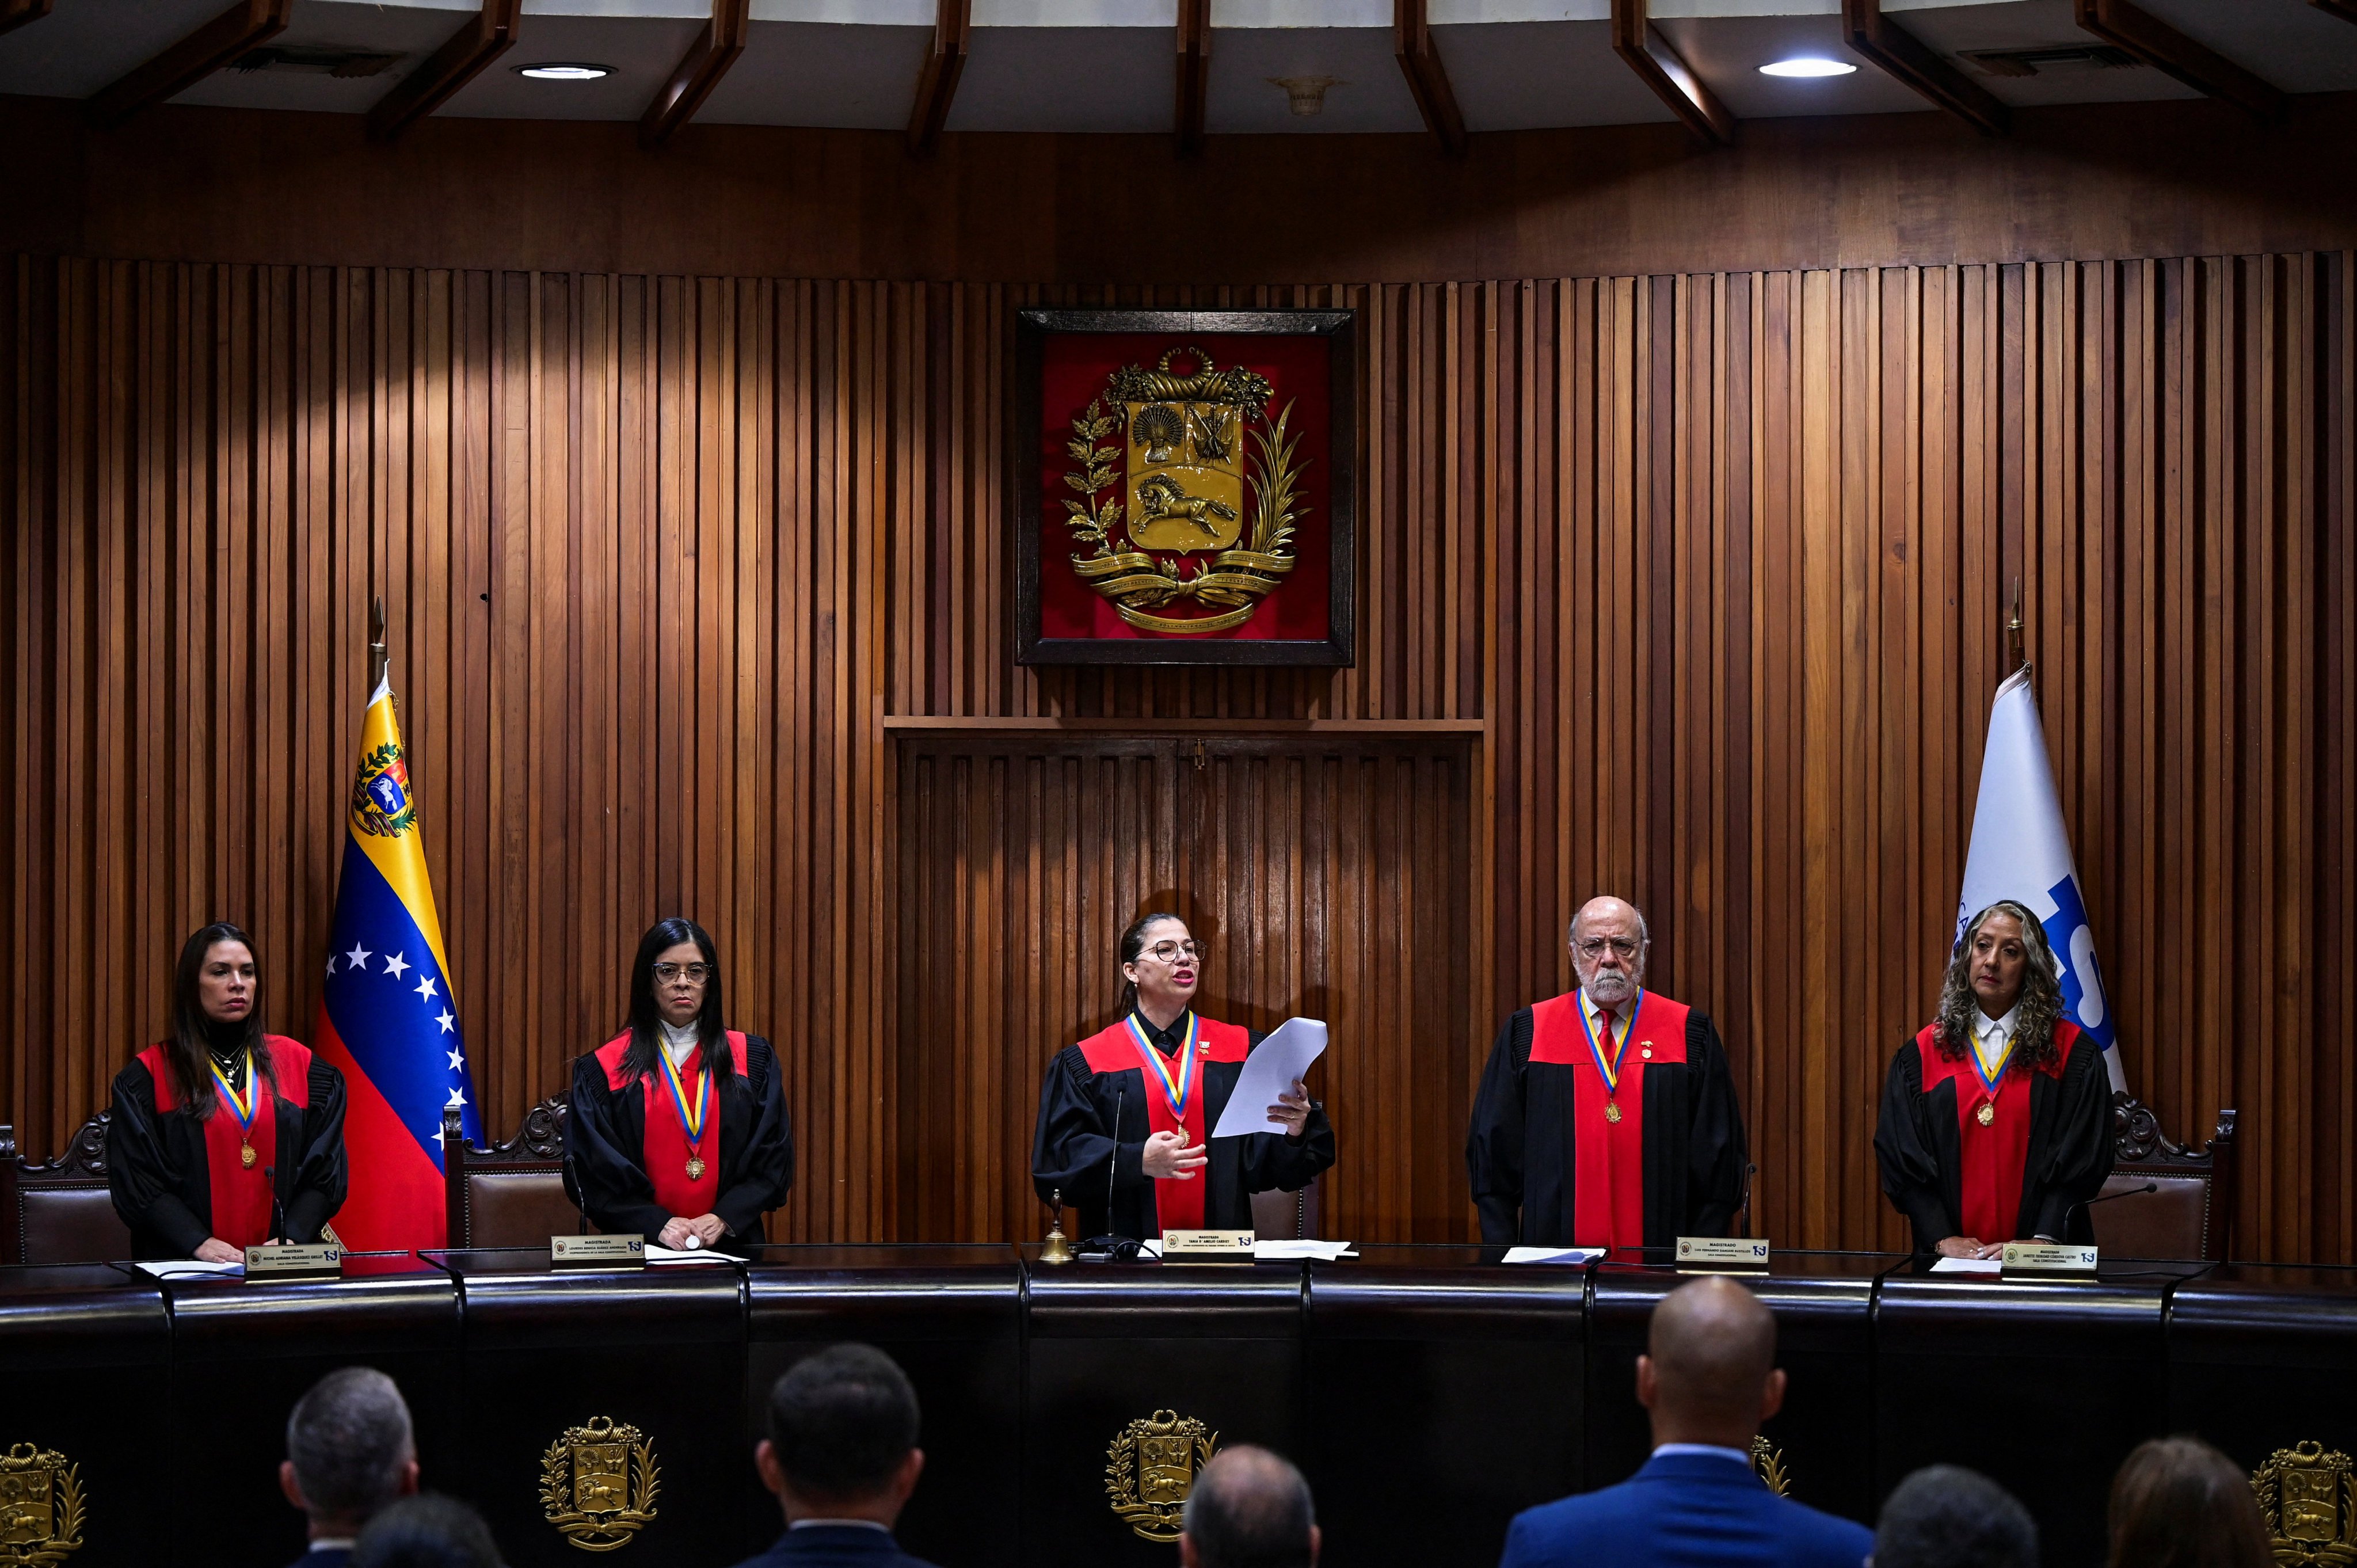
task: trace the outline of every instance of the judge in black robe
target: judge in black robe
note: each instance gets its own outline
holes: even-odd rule
[[[106,1153],[111,1197],[130,1235],[133,1259],[236,1262],[244,1247],[275,1240],[317,1242],[346,1196],[345,1085],[339,1071],[296,1041],[264,1031],[262,985],[250,939],[234,926],[218,923],[199,929],[185,945],[177,970],[171,1037],[144,1049],[113,1080]],[[253,1112],[251,1123],[241,1122],[241,1105]]]
[[[710,936],[693,921],[673,918],[658,922],[643,938],[632,970],[630,1028],[576,1062],[565,1135],[567,1189],[598,1231],[644,1236],[650,1242],[677,1249],[716,1248],[740,1253],[765,1242],[764,1216],[785,1201],[793,1178],[794,1145],[783,1097],[781,1066],[766,1038],[726,1028],[716,951]]]
[[[1269,1112],[1293,1130],[1209,1139],[1233,1092],[1245,1058],[1264,1034],[1198,1017],[1192,1011],[1202,952],[1176,917],[1148,915],[1125,933],[1122,948],[1125,1013],[1112,1027],[1058,1052],[1043,1075],[1031,1167],[1039,1199],[1078,1211],[1076,1235],[1154,1239],[1167,1228],[1253,1229],[1251,1194],[1265,1190],[1298,1191],[1335,1162],[1335,1135],[1326,1112],[1298,1081]],[[1170,1087],[1183,1079],[1190,1028],[1195,1036],[1197,1080],[1184,1099],[1184,1115],[1173,1115]],[[1159,1059],[1151,1076],[1138,1041]]]
[[[1898,1048],[1887,1077],[1874,1145],[1886,1197],[1909,1219],[1918,1256],[1998,1257],[2007,1241],[2035,1240],[2091,1245],[2095,1237],[2084,1205],[2101,1192],[2115,1158],[2112,1089],[2101,1046],[2067,1016],[2050,947],[2037,917],[2023,905],[2003,900],[1976,914],[1965,928],[1943,981],[1938,1019]]]
[[[1745,1132],[1725,1049],[1707,1015],[1641,990],[1647,936],[1640,912],[1618,898],[1598,898],[1584,907],[1572,923],[1569,944],[1581,991],[1515,1012],[1498,1032],[1474,1104],[1465,1154],[1484,1243],[1554,1247],[1605,1244],[1598,1216],[1583,1203],[1578,1174],[1583,1137],[1602,1139],[1608,1129],[1595,1111],[1616,1098],[1639,1122],[1640,1138],[1614,1165],[1624,1190],[1641,1183],[1637,1219],[1609,1232],[1615,1247],[1672,1248],[1679,1236],[1727,1236],[1744,1200],[1749,1165]],[[1578,1021],[1599,994],[1622,1015],[1619,1069],[1623,1080],[1639,1074],[1635,1098],[1608,1095]],[[1532,1059],[1542,1014],[1557,1019],[1555,1037],[1580,1040],[1580,1051],[1546,1050]],[[1675,1038],[1659,1038],[1665,1019]]]

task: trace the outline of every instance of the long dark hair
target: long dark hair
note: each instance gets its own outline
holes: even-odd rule
[[[2270,1568],[2275,1559],[2250,1479],[2223,1453],[2195,1438],[2175,1437],[2147,1441],[2130,1454],[2116,1474],[2107,1500],[2110,1568]]]
[[[2029,1070],[2056,1058],[2055,1026],[2065,1012],[2055,961],[2042,925],[2026,906],[2002,899],[1975,915],[1959,939],[1944,977],[1933,1028],[1935,1046],[1944,1059],[1961,1059],[1973,1035],[1972,1018],[1979,1004],[1971,984],[1972,947],[1982,927],[1994,916],[2002,913],[2013,917],[2020,927],[2026,952],[2013,1065],[2008,1070]]]
[[[1125,966],[1135,962],[1143,954],[1147,931],[1156,924],[1168,921],[1184,924],[1182,918],[1166,910],[1145,913],[1125,930],[1120,940],[1118,963]],[[1138,1000],[1135,984],[1125,978],[1121,989],[1120,1010],[1124,1016],[1135,1008]]]
[[[653,970],[660,953],[680,943],[694,943],[710,971],[698,1019],[698,1036],[716,1093],[734,1070],[733,1056],[725,1047],[725,1011],[716,945],[708,933],[694,921],[675,916],[659,920],[642,936],[632,968],[628,1030],[630,1037],[622,1062],[626,1082],[656,1073],[661,1047],[660,1016],[655,1001]]]
[[[242,944],[255,958],[254,1000],[230,1048],[249,1050],[253,1071],[275,1087],[274,1065],[266,1046],[263,1018],[265,992],[256,945],[242,929],[222,920],[198,929],[184,943],[177,964],[168,1055],[176,1099],[198,1120],[209,1119],[217,1105],[208,1064],[213,1021],[204,1011],[199,991],[199,975],[212,946],[225,942]]]

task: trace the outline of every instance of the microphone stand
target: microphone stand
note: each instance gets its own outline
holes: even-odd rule
[[[2066,1245],[2074,1220],[2083,1213],[2095,1206],[2128,1197],[2158,1192],[2158,1183],[2148,1180],[2143,1185],[2079,1201],[2066,1209],[2063,1238],[2057,1239]]]

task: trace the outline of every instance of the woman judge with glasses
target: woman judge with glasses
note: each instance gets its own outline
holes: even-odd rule
[[[106,1152],[112,1202],[130,1230],[134,1259],[236,1262],[245,1247],[277,1239],[313,1243],[346,1198],[345,1083],[339,1070],[294,1040],[264,1032],[263,987],[252,942],[236,926],[214,922],[189,936],[178,961],[170,1037],[142,1051],[114,1079]]]
[[[1252,1229],[1251,1193],[1299,1189],[1335,1162],[1334,1133],[1325,1112],[1297,1079],[1266,1112],[1287,1130],[1210,1140],[1260,1032],[1201,1017],[1191,1008],[1206,953],[1177,916],[1149,913],[1130,927],[1119,942],[1124,1015],[1110,1027],[1056,1054],[1041,1088],[1032,1165],[1039,1197],[1079,1209],[1082,1233],[1152,1240],[1168,1229]]]
[[[792,1181],[793,1146],[782,1090],[780,1065],[766,1038],[726,1028],[716,946],[700,925],[677,917],[658,921],[641,939],[632,970],[629,1024],[624,1033],[576,1062],[565,1138],[567,1186],[592,1223],[604,1233],[640,1234],[652,1243],[682,1250],[714,1247],[740,1251],[763,1242],[763,1215],[784,1202]]]
[[[1476,1098],[1467,1145],[1469,1173],[1485,1243],[1550,1247],[1671,1249],[1679,1236],[1725,1236],[1742,1203],[1748,1165],[1745,1132],[1724,1047],[1707,1015],[1643,988],[1649,938],[1641,912],[1620,898],[1589,900],[1573,919],[1566,937],[1578,989],[1515,1012],[1500,1031]]]

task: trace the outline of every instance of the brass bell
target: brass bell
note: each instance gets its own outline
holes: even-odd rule
[[[1062,1264],[1073,1262],[1074,1254],[1060,1227],[1060,1191],[1051,1193],[1053,1214],[1050,1230],[1043,1241],[1040,1258],[1042,1263]]]

